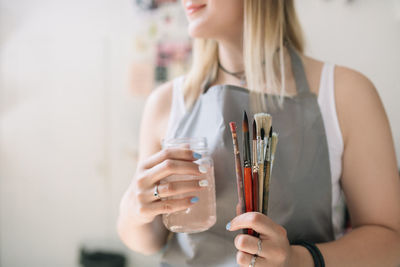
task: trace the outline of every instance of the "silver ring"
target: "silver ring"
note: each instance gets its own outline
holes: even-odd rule
[[[251,261],[249,265],[249,267],[254,267],[255,265],[256,260],[258,256],[256,254],[252,256]]]
[[[158,182],[155,186],[154,192],[153,195],[158,199],[160,199],[161,198],[158,191],[158,184],[159,186]]]
[[[259,256],[262,250],[262,246],[261,245],[262,241],[259,237],[258,241],[257,246],[258,244],[258,249],[256,254],[255,255]]]

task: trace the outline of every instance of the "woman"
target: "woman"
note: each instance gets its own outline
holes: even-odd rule
[[[323,262],[328,266],[397,266],[400,262],[400,185],[390,127],[384,110],[373,84],[361,74],[349,69],[313,59],[302,54],[303,44],[300,27],[295,13],[293,0],[268,1],[264,0],[182,0],[189,22],[189,33],[195,39],[193,66],[186,76],[163,85],[152,93],[146,104],[141,127],[139,163],[135,176],[122,199],[118,227],[119,236],[131,250],[151,255],[163,248],[162,266],[231,266],[237,264],[245,266],[313,266]],[[227,130],[223,125],[218,125],[214,136],[208,136],[221,146],[212,148],[215,166],[217,195],[217,224],[208,231],[197,234],[174,234],[171,239],[161,220],[161,214],[182,210],[196,204],[196,198],[161,201],[153,195],[158,182],[172,173],[200,175],[197,165],[193,162],[200,156],[186,148],[161,150],[161,140],[165,138],[197,134],[183,129],[182,125],[197,125],[198,132],[208,127],[206,119],[215,117],[226,123],[231,113],[241,109],[240,103],[247,103],[253,92],[265,93],[279,99],[279,108],[272,112],[280,137],[271,186],[271,212],[267,215],[255,212],[246,213],[235,217],[235,179],[232,165],[227,158],[231,157],[231,142],[226,140]],[[197,183],[177,182],[158,186],[160,198],[203,189]],[[343,235],[340,190],[344,192],[352,223],[352,232]],[[273,103],[258,96],[258,102],[252,102],[251,108],[270,112]],[[244,228],[251,228],[261,234],[259,238],[234,232]]]

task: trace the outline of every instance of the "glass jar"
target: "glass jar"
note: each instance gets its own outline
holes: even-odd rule
[[[163,224],[171,231],[176,232],[195,233],[204,231],[212,227],[216,221],[216,201],[215,186],[214,165],[213,161],[208,152],[207,143],[207,139],[202,137],[200,138],[179,138],[163,140],[162,145],[163,149],[174,147],[183,147],[188,148],[201,155],[201,158],[193,162],[203,167],[202,168],[205,173],[198,176],[190,175],[170,175],[159,182],[162,183],[176,181],[197,180],[203,184],[209,184],[206,188],[196,192],[192,192],[179,195],[167,198],[164,199],[184,198],[182,197],[196,196],[199,201],[189,208],[185,210],[167,214],[163,214]]]

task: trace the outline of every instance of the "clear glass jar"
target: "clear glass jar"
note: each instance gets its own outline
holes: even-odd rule
[[[179,198],[191,196],[197,196],[199,201],[189,208],[185,210],[167,214],[163,214],[163,224],[171,231],[176,232],[195,233],[204,231],[212,227],[216,221],[216,201],[215,186],[214,165],[213,161],[208,152],[207,143],[206,138],[180,138],[164,140],[162,144],[163,149],[174,147],[186,147],[201,155],[203,157],[193,162],[200,165],[207,170],[205,173],[199,176],[187,175],[171,175],[163,179],[160,183],[164,183],[174,181],[198,180],[204,183],[204,179],[208,182],[208,186],[204,189],[200,191],[187,193],[168,198],[167,199]]]

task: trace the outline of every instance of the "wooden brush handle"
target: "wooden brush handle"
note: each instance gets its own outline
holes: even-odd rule
[[[253,210],[255,211],[259,211],[259,188],[258,173],[257,171],[253,171],[253,175],[252,178],[253,184],[252,188],[253,193],[252,198],[253,196]]]
[[[251,167],[245,167],[244,170],[244,180],[245,194],[245,198],[246,212],[251,212],[253,211],[253,207],[252,188],[252,171]],[[249,235],[253,235],[254,233],[255,232],[251,229],[248,229],[248,233]]]
[[[244,180],[245,194],[245,198],[246,212],[252,212],[253,210],[253,200],[252,193],[253,195],[252,188],[252,174],[251,167],[245,167],[244,170]]]
[[[240,158],[239,154],[236,154],[236,160],[235,158],[236,164],[236,170],[237,186],[238,200],[238,204],[237,215],[239,215],[245,212],[245,200],[243,195],[244,189],[242,174],[242,169],[240,165]]]
[[[264,174],[265,176],[263,192],[263,213],[266,215],[268,215],[268,211],[269,193],[270,176],[270,172],[271,162],[269,161],[264,164],[265,174]]]
[[[258,173],[259,181],[258,187],[259,185],[259,198],[258,210],[259,212],[263,212],[263,199],[264,181],[264,164],[262,163],[260,164],[259,165],[259,169]]]

